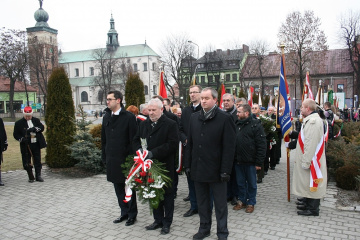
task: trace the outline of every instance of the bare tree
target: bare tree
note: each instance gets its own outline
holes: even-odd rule
[[[31,84],[35,85],[39,92],[40,98],[42,97],[43,105],[46,110],[48,80],[53,69],[58,66],[57,50],[52,48],[54,47],[48,43],[44,41],[40,40],[36,36],[33,38],[28,40],[29,45],[28,50],[29,48],[29,57],[30,79],[36,80]]]
[[[296,68],[297,74],[300,80],[301,93],[303,89],[303,83],[305,76],[307,68],[311,65],[311,53],[314,51],[324,51],[328,49],[326,37],[324,33],[320,28],[321,22],[319,18],[315,17],[313,11],[305,11],[304,15],[297,11],[296,11],[289,14],[286,19],[285,23],[282,23],[278,35],[279,40],[279,44],[285,44],[285,50],[289,52],[287,60],[292,62]],[[321,59],[316,59],[316,61],[321,61]],[[326,56],[323,53],[322,56]]]
[[[114,55],[114,51],[108,50],[103,48],[93,50],[93,56],[96,63],[95,68],[99,70],[99,75],[94,78],[93,82],[100,87],[99,96],[103,97],[100,99],[101,105],[103,100],[105,101],[106,93],[112,89],[114,84],[120,84],[120,89],[121,87],[125,88],[125,80],[121,78],[120,72],[121,68],[121,58],[116,58]],[[127,68],[125,64],[124,69]],[[120,83],[121,79],[123,81]]]
[[[360,92],[360,36],[360,12],[355,12],[349,11],[348,14],[341,17],[340,24],[341,29],[340,32],[340,38],[348,50],[349,56],[349,60],[354,71],[356,80],[356,87],[354,93],[359,96]]]
[[[22,74],[28,66],[27,57],[26,38],[26,34],[24,31],[14,30],[5,30],[4,28],[0,30],[0,74],[5,76],[10,79],[10,91],[9,98],[11,118],[15,118],[15,115],[13,107],[15,80],[21,80]]]
[[[166,77],[164,79],[165,85],[174,98],[175,91],[172,87],[174,82],[178,85],[180,98],[186,99],[186,90],[190,85],[192,76],[196,65],[194,59],[190,56],[194,56],[194,46],[187,42],[191,39],[187,34],[181,34],[175,35],[168,36],[162,44],[160,52],[165,65],[164,68]]]
[[[259,74],[261,82],[261,95],[264,96],[264,74],[266,74],[267,70],[268,69],[264,68],[264,63],[266,60],[267,55],[269,51],[270,46],[268,42],[264,40],[257,39],[257,40],[252,41],[250,45],[250,54],[254,55],[253,61],[254,59],[254,65],[256,66],[258,74]]]

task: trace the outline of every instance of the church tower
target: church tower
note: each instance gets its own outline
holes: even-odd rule
[[[112,15],[111,13],[110,26],[110,30],[108,32],[107,45],[106,43],[107,50],[116,50],[118,46],[119,48],[118,34],[116,30],[115,29],[115,23]]]
[[[56,29],[50,28],[47,22],[49,18],[48,13],[42,8],[43,0],[39,0],[40,8],[34,13],[34,17],[36,21],[35,26],[27,28],[28,44],[29,57],[30,75],[30,79],[32,86],[38,89],[38,103],[44,103],[44,96],[46,96],[46,88],[48,79],[51,73],[53,68],[58,67],[58,50],[57,35],[58,31]]]

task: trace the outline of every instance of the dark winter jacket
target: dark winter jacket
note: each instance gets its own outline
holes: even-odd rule
[[[190,168],[191,172],[191,177],[194,181],[201,182],[220,182],[220,174],[225,173],[230,174],[231,172],[234,159],[235,139],[236,135],[235,130],[235,125],[231,116],[227,113],[216,107],[207,120],[205,119],[203,110],[197,112],[191,115],[185,161],[184,168]]]
[[[112,113],[110,109],[105,109],[105,114],[103,118],[101,137],[102,147],[102,160],[105,165],[106,163],[107,175],[107,180],[114,183],[124,183],[126,176],[123,174],[121,166],[124,163],[127,156],[135,153],[132,147],[132,141],[136,133],[137,129],[137,125],[135,115],[127,111],[122,107],[119,115],[111,116]]]
[[[24,142],[20,142],[20,148],[25,151],[25,149],[27,145],[30,141],[30,136],[28,132],[27,134],[27,130],[29,127],[25,118],[23,118],[15,122],[13,135],[16,140],[19,141],[23,138],[27,138],[28,139],[27,143]],[[33,130],[33,132],[36,132],[36,136],[37,142],[36,140],[36,145],[41,149],[46,147],[46,142],[44,137],[42,133],[44,130],[44,126],[38,118],[32,116],[31,120],[33,124],[34,128],[36,128],[40,129],[39,131]]]
[[[263,127],[260,120],[254,119],[250,115],[250,117],[244,120],[238,120],[236,124],[236,163],[241,164],[255,165],[261,167],[264,160],[266,156],[266,138]]]
[[[4,150],[5,146],[7,147],[8,143],[7,142],[7,136],[4,125],[3,121],[0,117],[0,155],[3,150]],[[0,164],[1,166],[1,161]]]
[[[237,110],[235,105],[234,104],[233,108],[226,111],[228,113],[232,116],[234,122],[236,122],[238,119],[237,114]]]
[[[153,155],[152,158],[166,164],[166,170],[170,171],[167,174],[173,179],[174,177],[175,161],[175,156],[178,144],[178,126],[176,122],[170,119],[163,114],[158,120],[154,127],[151,126],[152,122],[149,118],[144,121],[140,123],[139,129],[136,134],[133,140],[133,144],[135,151],[142,147],[141,144],[141,138],[146,139],[147,143],[147,150],[151,151]]]
[[[193,105],[191,103],[191,105],[186,107],[182,110],[181,119],[180,117],[181,125],[181,138],[180,140],[184,145],[187,138],[189,132],[190,118],[192,114],[201,110],[202,110],[201,104],[197,104],[199,105],[194,109]]]

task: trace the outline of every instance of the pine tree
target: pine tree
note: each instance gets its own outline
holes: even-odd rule
[[[77,130],[77,134],[74,137],[74,141],[71,145],[67,147],[71,152],[70,156],[77,162],[76,166],[78,166],[87,170],[91,171],[95,173],[99,173],[104,172],[104,166],[102,163],[101,154],[101,150],[96,146],[95,141],[98,140],[93,138],[89,131],[89,126],[92,122],[87,120],[87,114],[83,110],[81,104],[79,107],[79,111],[81,119],[77,119],[75,122]]]
[[[65,147],[72,144],[75,131],[75,127],[74,122],[75,112],[70,83],[64,68],[63,67],[54,69],[49,79],[47,91],[48,95],[46,110],[45,120],[47,127],[46,135],[47,137],[46,162],[50,167],[59,168],[72,167],[77,162],[69,156],[70,151]]]
[[[239,93],[238,97],[241,98],[245,98],[246,100],[247,97],[245,93],[243,88],[241,88],[239,92]]]
[[[266,95],[263,99],[263,106],[267,108],[269,104],[270,100],[270,96],[268,95]]]
[[[128,106],[133,105],[138,107],[139,109],[140,104],[145,103],[145,98],[144,87],[143,83],[138,74],[130,73],[125,87],[125,97],[126,105]]]
[[[259,101],[258,102],[259,98],[258,94],[254,91],[253,96],[253,103],[258,103]]]

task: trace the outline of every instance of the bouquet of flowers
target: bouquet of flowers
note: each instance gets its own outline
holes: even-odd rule
[[[265,132],[267,140],[269,140],[271,144],[272,145],[276,144],[276,143],[278,140],[278,135],[276,131],[276,124],[275,120],[274,120],[269,117],[265,117],[267,116],[260,115],[259,118],[261,122]]]
[[[146,159],[148,152],[145,148],[146,146],[142,145],[144,150],[140,149],[136,152],[137,156],[129,156],[124,164],[122,164],[123,172],[127,178],[125,182],[125,186],[126,196],[124,202],[130,201],[132,193],[132,189],[138,192],[138,196],[142,203],[148,203],[151,211],[158,208],[159,204],[164,198],[164,192],[165,194],[164,186],[171,187],[171,178],[167,176],[167,172],[168,172],[165,168],[165,164],[158,161],[154,159]]]

